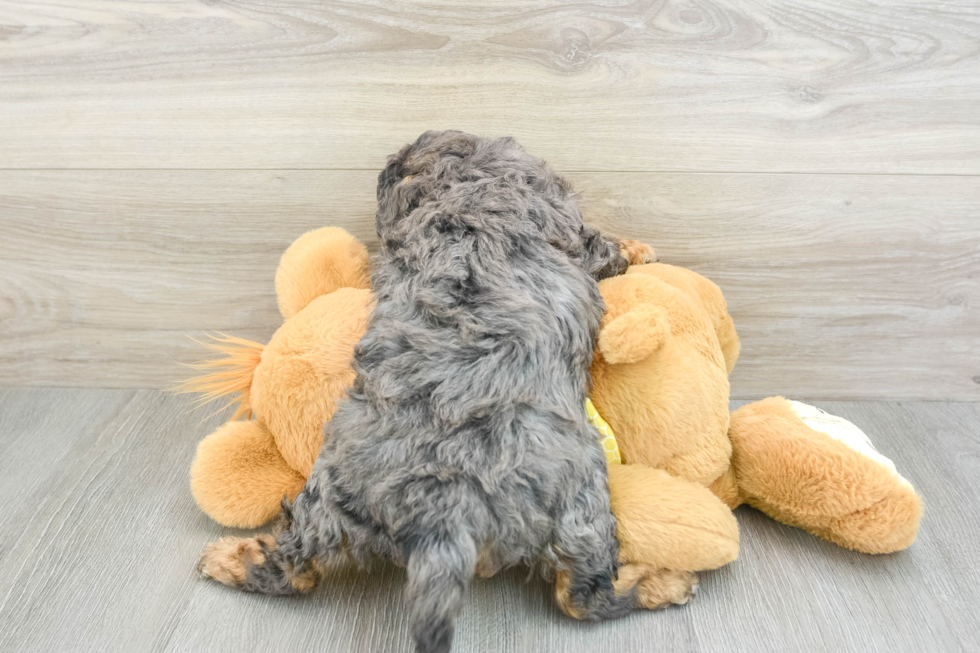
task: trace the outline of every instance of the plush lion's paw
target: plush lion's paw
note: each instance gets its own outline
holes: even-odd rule
[[[657,258],[654,248],[644,243],[630,239],[621,239],[620,245],[623,256],[627,259],[630,265],[638,265],[648,263],[656,262]]]

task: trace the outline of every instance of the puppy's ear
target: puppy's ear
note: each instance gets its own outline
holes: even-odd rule
[[[643,360],[662,347],[670,336],[670,326],[667,313],[662,307],[665,300],[663,282],[648,274],[627,274],[602,281],[599,287],[607,308],[597,343],[600,354],[610,364],[634,363]]]
[[[404,174],[404,167],[401,153],[390,156],[384,169],[379,173],[377,189],[377,199],[381,200],[385,197],[392,187],[400,181]]]
[[[598,340],[599,352],[609,364],[624,364],[638,362],[648,357],[664,345],[670,335],[670,328],[666,313],[660,307],[651,306],[636,308],[612,320],[601,329]]]

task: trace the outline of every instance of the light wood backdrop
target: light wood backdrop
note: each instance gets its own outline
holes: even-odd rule
[[[732,381],[736,398],[783,393],[807,398],[980,399],[980,6],[977,2],[677,1],[336,2],[321,0],[88,0],[0,0],[0,384],[167,388],[187,372],[178,366],[200,353],[188,337],[216,329],[264,340],[278,325],[271,279],[281,250],[305,229],[336,223],[371,242],[375,175],[387,155],[425,129],[452,127],[489,135],[511,134],[575,181],[589,219],[611,232],[651,241],[665,261],[693,267],[721,284],[743,340],[743,355]]]

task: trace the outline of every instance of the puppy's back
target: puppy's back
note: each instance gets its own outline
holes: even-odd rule
[[[586,390],[592,346],[603,308],[595,282],[568,253],[576,251],[582,225],[581,215],[565,184],[542,161],[526,153],[513,139],[482,139],[457,132],[424,135],[393,158],[379,178],[378,230],[384,252],[373,283],[379,297],[374,326],[357,351],[357,362],[366,377],[396,369],[384,387],[396,385],[407,400],[427,400],[437,415],[457,423],[473,413],[514,403],[558,407],[567,417],[577,416]]]
[[[393,157],[379,178],[377,227],[382,250],[373,281],[378,303],[353,359],[357,377],[350,397],[327,426],[322,462],[325,493],[333,500],[348,546],[356,556],[378,551],[406,562],[409,570],[409,596],[416,609],[417,642],[435,633],[423,648],[441,651],[478,554],[493,568],[524,562],[560,566],[564,556],[583,569],[584,587],[611,587],[618,549],[609,501],[604,456],[585,417],[584,404],[594,341],[603,309],[597,286],[584,261],[588,232],[565,184],[543,162],[527,154],[511,139],[489,140],[454,132],[428,133]]]

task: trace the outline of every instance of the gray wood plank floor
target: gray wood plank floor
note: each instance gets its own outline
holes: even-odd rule
[[[369,573],[348,572],[330,579],[310,598],[270,598],[240,594],[195,578],[194,566],[200,546],[224,532],[196,509],[186,483],[195,443],[221,421],[189,412],[187,400],[151,390],[5,389],[0,394],[0,651],[245,651],[410,651],[401,587],[403,572],[386,566]],[[980,639],[976,525],[980,522],[980,492],[975,485],[980,469],[980,404],[951,403],[821,402],[820,406],[860,424],[924,495],[926,514],[917,544],[904,553],[875,557],[848,552],[744,508],[737,513],[742,530],[742,557],[724,569],[702,575],[702,591],[690,606],[653,614],[643,612],[616,623],[588,625],[568,621],[554,606],[547,586],[516,571],[476,583],[458,623],[455,651],[727,651],[975,651]]]

